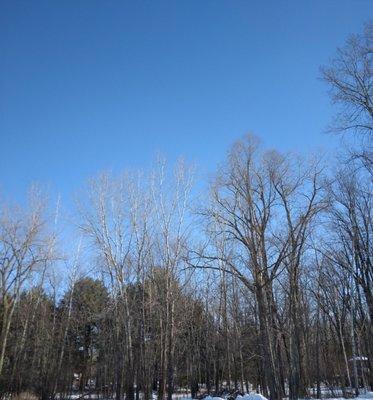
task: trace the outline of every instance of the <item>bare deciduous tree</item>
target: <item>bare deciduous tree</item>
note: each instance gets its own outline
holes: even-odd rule
[[[322,67],[322,73],[323,79],[330,85],[330,95],[333,102],[340,106],[340,110],[335,119],[332,129],[339,132],[351,131],[355,133],[366,134],[371,137],[373,133],[373,21],[366,24],[363,34],[351,36],[344,47],[338,49],[336,57],[332,61],[330,67]]]

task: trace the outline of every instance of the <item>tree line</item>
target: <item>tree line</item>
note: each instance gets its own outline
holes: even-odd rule
[[[346,397],[352,387],[356,395],[362,387],[373,389],[373,385],[372,146],[373,117],[372,84],[373,25],[367,24],[364,33],[350,38],[322,74],[339,111],[331,127],[354,140],[336,160],[324,160],[318,155],[303,156],[264,149],[259,140],[249,135],[234,143],[203,195],[196,195],[193,169],[181,161],[171,170],[161,159],[151,172],[128,171],[118,176],[103,174],[91,179],[80,195],[72,221],[74,232],[67,235],[58,232],[59,206],[53,211],[41,194],[33,190],[26,206],[13,206],[2,202],[0,210],[0,397],[27,391],[44,400],[77,392],[97,394],[103,398],[148,400],[156,393],[158,400],[170,400],[175,392],[188,392],[193,398],[204,393],[219,393],[223,390],[240,392],[259,391],[272,400],[286,398],[295,399],[311,395],[321,399],[324,389],[340,389]]]

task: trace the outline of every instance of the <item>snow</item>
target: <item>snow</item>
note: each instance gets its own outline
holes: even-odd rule
[[[207,396],[203,399],[206,400],[226,400],[220,397],[217,397]]]
[[[267,400],[267,398],[260,394],[254,393],[251,394],[239,395],[236,398],[236,400]],[[366,400],[373,400],[373,392],[366,392],[360,394],[357,399]],[[80,400],[84,399],[84,400],[88,399],[88,395],[83,396],[78,394],[74,394],[76,395],[70,395],[69,400]],[[226,400],[225,398],[219,397],[207,396],[203,399],[206,400]],[[347,400],[341,397],[339,398],[329,398],[326,400]],[[98,398],[97,397],[97,395],[93,394],[92,393],[91,398],[92,399]],[[183,397],[184,400],[192,400],[191,398],[187,397]],[[178,397],[180,400],[181,400],[181,397]]]
[[[373,399],[373,392],[371,392],[367,391],[366,393],[362,394],[361,394],[357,397],[364,399]]]
[[[351,358],[347,361],[351,362],[355,360],[356,361],[368,361],[368,358],[364,356],[356,356]]]
[[[242,395],[244,396],[238,395],[236,398],[236,400],[267,400],[267,398],[260,394],[254,393],[252,394],[248,394]],[[216,397],[208,396],[203,399],[205,400],[225,400],[225,399],[221,397]]]
[[[252,394],[238,395],[235,400],[267,400],[267,398],[260,394],[254,393],[250,393]],[[366,393],[362,393],[361,392],[357,399],[367,400],[365,399],[372,400],[373,400],[373,392],[364,392]],[[220,397],[216,397],[208,396],[203,399],[205,400],[227,400],[225,399]],[[326,400],[345,400],[347,399],[341,398],[330,398]]]
[[[361,392],[357,398],[354,399],[366,399],[373,400],[373,392],[369,391],[363,392],[363,389],[360,389]],[[346,399],[342,397],[337,397],[339,398],[328,398],[324,400],[346,400]]]
[[[267,400],[267,398],[260,394],[256,393],[251,393],[253,394],[246,394],[243,396],[237,396],[236,400]]]

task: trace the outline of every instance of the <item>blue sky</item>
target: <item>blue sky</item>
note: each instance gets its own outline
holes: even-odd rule
[[[7,197],[22,198],[31,182],[39,182],[65,201],[92,175],[104,169],[117,170],[148,167],[156,153],[160,152],[173,162],[180,155],[197,164],[201,174],[210,173],[223,158],[232,142],[247,132],[253,132],[261,137],[267,147],[307,152],[319,147],[329,149],[337,146],[338,140],[323,132],[331,117],[333,111],[326,93],[326,87],[318,78],[320,65],[327,63],[349,34],[361,31],[364,22],[373,15],[372,0],[177,1],[37,1],[0,0],[0,192]]]

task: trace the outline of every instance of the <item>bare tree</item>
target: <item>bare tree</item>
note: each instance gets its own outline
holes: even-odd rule
[[[2,319],[0,339],[0,377],[3,370],[5,360],[8,337],[14,311],[21,294],[27,282],[36,271],[40,268],[44,268],[52,258],[55,242],[55,238],[52,234],[50,238],[46,235],[46,226],[45,203],[36,192],[31,195],[30,202],[27,209],[22,209],[19,207],[8,207],[3,204],[0,210],[0,297],[2,308]]]
[[[372,369],[373,345],[371,338],[373,334],[373,277],[372,254],[372,205],[373,197],[370,173],[357,167],[355,163],[351,162],[337,173],[335,183],[331,187],[333,199],[333,207],[331,216],[332,228],[330,232],[332,241],[326,253],[330,260],[349,274],[358,299],[359,308],[367,323],[367,335],[366,340],[370,363]],[[355,318],[356,312],[355,301],[351,306],[351,318]]]
[[[279,197],[279,202],[281,209],[276,211],[281,213],[281,222],[286,230],[284,246],[288,248],[287,254],[283,261],[284,266],[286,267],[288,284],[290,333],[289,338],[289,353],[290,357],[289,364],[290,371],[289,378],[289,398],[294,399],[307,394],[307,388],[309,384],[306,368],[305,327],[305,321],[303,317],[302,297],[301,277],[305,262],[304,258],[307,253],[308,240],[311,234],[316,231],[315,226],[316,218],[322,211],[326,210],[329,204],[328,200],[325,196],[323,172],[319,162],[313,162],[308,165],[298,160],[293,162],[277,155],[277,162],[272,162],[272,177],[275,189]]]
[[[338,132],[343,132],[350,131],[355,133],[367,135],[372,138],[373,132],[373,23],[369,22],[365,26],[363,34],[351,36],[347,41],[345,46],[337,50],[337,55],[332,61],[330,67],[322,67],[322,74],[323,78],[329,85],[331,98],[340,108],[331,129]]]
[[[308,166],[296,161],[294,157],[283,156],[276,152],[261,153],[257,139],[248,136],[244,140],[237,142],[229,154],[227,167],[223,167],[212,187],[212,207],[205,212],[210,222],[210,236],[216,249],[202,255],[203,262],[198,267],[224,271],[235,276],[255,295],[258,311],[261,357],[271,399],[281,398],[285,392],[284,383],[284,333],[280,325],[280,318],[274,290],[278,277],[287,271],[288,275],[287,283],[290,308],[290,333],[288,337],[290,349],[290,374],[289,381],[291,398],[295,398],[306,391],[302,335],[303,328],[301,315],[300,280],[301,268],[308,238],[316,217],[326,206],[322,193],[322,173],[317,163]]]
[[[162,400],[167,387],[167,399],[171,400],[174,388],[175,352],[176,343],[175,338],[177,333],[178,321],[175,314],[176,302],[178,295],[174,282],[179,279],[185,257],[185,253],[188,243],[190,221],[188,219],[188,209],[190,201],[190,193],[192,185],[192,171],[183,162],[179,161],[171,176],[168,176],[165,162],[160,160],[152,178],[152,193],[154,201],[154,205],[157,239],[155,240],[157,265],[162,269],[166,279],[165,301],[160,320],[161,336],[161,343],[160,372],[158,398]]]

